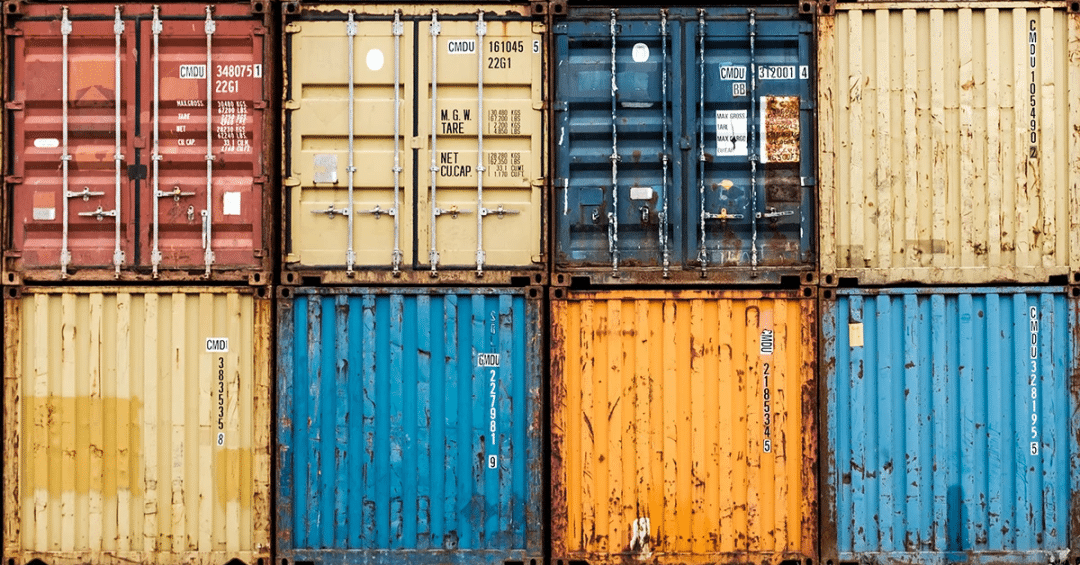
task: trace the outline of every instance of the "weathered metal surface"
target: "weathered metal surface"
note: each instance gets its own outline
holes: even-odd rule
[[[304,4],[285,14],[284,45],[286,71],[284,112],[286,211],[284,220],[283,281],[287,284],[335,283],[416,284],[539,284],[546,281],[546,104],[545,100],[547,41],[546,24],[532,16],[530,4],[364,5]]]
[[[865,284],[888,284],[906,281],[942,284],[1012,282],[1080,282],[1080,112],[1075,93],[1080,89],[1080,18],[1067,2],[1015,2],[837,3],[834,14],[818,18],[818,89],[821,196],[821,275],[826,285],[846,276]]]
[[[280,290],[278,349],[277,557],[285,563],[405,565],[411,564],[537,562],[543,557],[541,368],[543,333],[540,289],[358,288],[325,289],[284,287]]]
[[[828,562],[940,564],[945,563],[1043,563],[1068,561],[1077,542],[1077,421],[1078,391],[1075,374],[1077,367],[1077,300],[1060,287],[984,287],[875,290],[826,290],[822,305],[822,367],[826,428],[822,509],[823,515],[822,560]]]
[[[249,3],[107,3],[10,3],[5,4],[7,24],[3,30],[13,56],[4,61],[8,88],[4,100],[12,147],[5,165],[5,235],[4,282],[109,280],[239,281],[268,285],[271,266],[270,128],[273,73],[268,5]]]
[[[777,283],[785,275],[816,283],[814,165],[811,82],[812,24],[793,7],[724,8],[620,8],[616,10],[571,7],[567,17],[554,26],[554,48],[558,63],[555,75],[553,215],[555,284],[569,284],[572,277],[585,277],[598,284],[674,282],[689,283]]]
[[[81,565],[92,564],[222,565],[235,559],[249,565],[265,564],[270,557],[270,302],[263,289],[104,287],[26,288],[8,287],[5,291],[3,522],[3,560],[9,564]]]
[[[552,558],[557,563],[585,561],[593,565],[620,563],[682,564],[803,562],[817,559],[817,389],[814,377],[816,337],[816,298],[810,288],[799,291],[638,291],[570,292],[558,287],[552,290],[551,428]]]

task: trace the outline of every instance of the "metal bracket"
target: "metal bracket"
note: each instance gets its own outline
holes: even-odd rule
[[[186,196],[193,196],[196,194],[193,192],[182,192],[179,186],[174,186],[173,191],[165,191],[157,190],[154,195],[158,198],[163,198],[172,197],[174,201],[179,202],[180,198]]]
[[[350,210],[348,207],[337,209],[333,204],[329,204],[327,209],[321,210],[312,210],[312,213],[321,214],[326,214],[332,220],[336,215],[340,215],[346,217],[350,216]]]
[[[473,211],[466,209],[459,209],[456,205],[452,205],[450,208],[446,209],[438,208],[439,207],[434,208],[434,216],[451,215],[452,218],[455,219],[461,214],[471,214]]]
[[[380,205],[375,205],[375,207],[369,210],[356,210],[355,213],[360,214],[370,214],[374,215],[375,219],[379,219],[383,213],[392,217],[396,216],[397,212],[395,208],[382,209]]]
[[[498,208],[494,209],[481,208],[480,211],[481,216],[486,216],[490,214],[494,214],[498,215],[500,219],[504,217],[504,215],[511,214],[520,214],[519,210],[506,209],[501,205],[499,205]]]
[[[742,214],[729,214],[726,208],[722,208],[720,213],[714,213],[706,212],[704,215],[705,219],[718,219],[724,221],[731,219],[743,219],[746,217]]]
[[[74,198],[81,197],[84,201],[88,201],[90,196],[103,196],[105,192],[96,192],[90,191],[89,187],[84,187],[83,191],[75,192],[69,191],[65,193],[67,198]]]
[[[76,215],[87,217],[95,217],[99,222],[105,217],[116,217],[116,211],[114,210],[104,211],[101,206],[98,206],[96,210],[91,212],[81,212]]]

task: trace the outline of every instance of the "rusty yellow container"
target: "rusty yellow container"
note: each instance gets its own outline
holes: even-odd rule
[[[476,4],[327,4],[286,3],[283,48],[285,54],[284,153],[285,212],[283,279],[286,284],[339,283],[505,284],[522,277],[535,284],[546,280],[543,196],[545,183],[545,89],[546,25],[530,3]]]
[[[552,290],[551,397],[552,557],[555,562],[678,564],[816,562],[817,510],[815,472],[817,395],[813,369],[816,337],[816,303],[812,289],[785,291],[622,291],[572,292],[558,288]]]
[[[46,565],[105,564],[222,565],[236,558],[248,565],[265,564],[269,557],[269,431],[271,402],[269,372],[270,303],[263,288],[39,288],[19,290],[13,287],[5,290],[3,509],[4,564],[24,565],[38,559]]]
[[[834,12],[818,19],[818,66],[821,276],[826,285],[846,276],[866,285],[903,282],[984,284],[995,282],[1080,282],[1080,103],[1080,17],[1073,2],[1015,2],[868,2],[836,3]]]

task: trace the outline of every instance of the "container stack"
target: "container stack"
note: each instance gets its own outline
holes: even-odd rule
[[[277,559],[284,564],[369,563],[383,565],[540,563],[544,559],[542,382],[545,329],[542,285],[547,282],[546,222],[547,40],[546,4],[348,4],[285,3],[283,7],[284,105],[283,111],[284,191],[282,285],[278,291],[276,507]]]
[[[558,68],[554,81],[553,286],[551,290],[551,559],[558,564],[809,563],[817,559],[816,393],[816,277],[812,70],[813,16],[792,7],[724,8],[571,7],[552,27]]]
[[[145,563],[266,564],[270,557],[270,275],[273,270],[271,136],[274,71],[269,15],[262,2],[73,3],[7,2],[3,9],[5,141],[3,212],[4,356],[3,539],[6,564]]]
[[[818,20],[818,81],[821,200],[821,276],[822,288],[822,562],[940,563],[944,561],[1029,563],[1062,561],[1077,544],[1077,388],[1075,383],[1078,311],[1080,248],[1076,223],[1080,207],[1080,109],[1075,96],[1080,84],[1080,19],[1076,2],[942,3],[859,3],[827,5]]]

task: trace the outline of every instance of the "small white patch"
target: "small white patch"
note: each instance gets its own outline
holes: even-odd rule
[[[650,51],[648,46],[643,43],[636,43],[632,50],[632,57],[634,61],[640,63],[645,62],[649,59]]]
[[[182,79],[207,79],[206,65],[180,65],[179,70],[179,77]]]
[[[630,198],[633,200],[650,200],[653,196],[654,192],[652,187],[646,187],[637,186],[631,187],[630,194]]]
[[[60,143],[58,139],[54,138],[38,138],[34,140],[34,146],[37,148],[58,148]]]
[[[647,558],[651,556],[650,539],[650,520],[646,517],[641,517],[632,521],[631,524],[630,550],[639,554],[638,558]]]
[[[225,337],[213,337],[211,338],[206,338],[206,352],[229,352],[229,338]]]
[[[56,208],[33,208],[33,220],[44,221],[50,221],[55,220],[56,214]]]
[[[241,192],[225,192],[223,196],[223,215],[234,215],[239,216],[241,213]]]
[[[369,69],[373,71],[378,71],[384,66],[384,57],[380,49],[372,49],[368,51],[366,58],[366,63]]]
[[[849,323],[849,347],[864,347],[864,331],[862,323]]]

